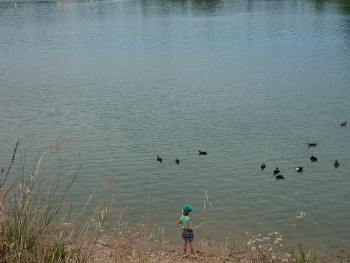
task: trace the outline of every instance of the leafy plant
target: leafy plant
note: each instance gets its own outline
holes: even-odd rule
[[[316,263],[317,261],[317,256],[313,256],[315,257],[311,258],[311,250],[310,252],[306,254],[302,247],[300,243],[298,243],[299,257],[296,254],[294,250],[291,250],[291,256],[294,262],[301,263]]]

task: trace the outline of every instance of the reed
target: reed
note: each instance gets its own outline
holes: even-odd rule
[[[61,162],[61,158],[59,152],[63,144],[69,143],[65,137],[59,137],[53,141],[42,155],[38,157],[32,169],[28,168],[26,157],[26,151],[19,151],[19,142],[16,143],[10,163],[6,173],[4,168],[1,169],[0,184],[0,262],[86,262],[89,257],[89,253],[77,242],[82,236],[82,234],[88,232],[79,231],[75,223],[70,222],[71,218],[71,213],[70,209],[63,209],[72,186],[80,174],[84,162],[81,158],[78,162],[76,169],[70,177],[69,181],[62,187],[60,181],[62,171]],[[57,170],[52,173],[50,177],[47,189],[44,192],[41,188],[41,181],[45,173],[40,171],[46,156],[56,154],[57,159],[59,164]],[[107,211],[105,207],[99,212],[98,225],[102,225],[104,216]],[[15,163],[19,159],[17,172],[12,172]],[[96,223],[91,216],[89,220],[89,225]],[[94,241],[98,235],[90,230],[90,235],[95,237]]]

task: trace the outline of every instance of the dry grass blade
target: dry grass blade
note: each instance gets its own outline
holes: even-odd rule
[[[2,178],[3,172],[1,172],[0,184],[0,188],[2,188],[6,181],[11,169],[15,159],[16,154],[19,144],[19,139],[16,144],[13,152],[13,156],[12,156],[10,164],[7,171],[4,179]]]

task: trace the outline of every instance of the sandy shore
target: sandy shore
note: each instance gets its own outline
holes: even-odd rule
[[[178,250],[146,249],[139,250],[130,248],[120,249],[115,249],[108,244],[100,240],[97,242],[96,246],[93,251],[90,258],[90,262],[108,263],[121,262],[143,262],[156,263],[163,262],[161,263],[194,262],[208,262],[212,263],[221,262],[233,262],[250,263],[255,261],[248,259],[241,255],[230,255],[224,256],[206,253],[198,250],[195,256],[191,255],[185,255]]]

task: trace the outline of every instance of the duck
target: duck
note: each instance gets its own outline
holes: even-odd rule
[[[316,143],[308,143],[308,147],[316,147]]]
[[[175,161],[177,164],[178,165],[180,161],[177,157]]]
[[[339,167],[340,164],[339,164],[338,160],[335,160],[334,164],[335,168]]]
[[[276,175],[276,179],[280,179],[284,180],[284,175],[282,174],[278,174],[280,175]]]
[[[158,155],[157,156],[157,161],[162,162],[162,158]]]
[[[274,169],[274,174],[276,174],[280,172],[279,168],[277,166],[275,170]]]
[[[298,172],[302,172],[303,171],[303,167],[301,166],[297,167],[295,170]]]
[[[317,157],[313,156],[311,156],[310,159],[312,162],[317,162]]]
[[[347,125],[346,121],[342,123],[341,122],[341,126],[346,126]]]
[[[266,166],[264,162],[261,166],[261,168],[262,170],[266,168]]]
[[[199,155],[207,155],[207,152],[206,152],[199,150]]]

